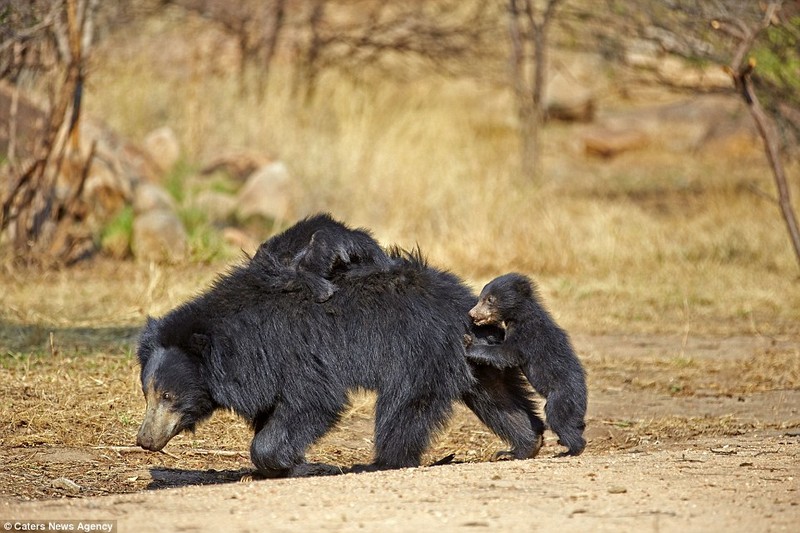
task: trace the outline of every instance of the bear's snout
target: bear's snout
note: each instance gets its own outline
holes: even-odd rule
[[[137,445],[149,451],[159,451],[163,449],[176,432],[175,431],[161,432],[153,431],[153,428],[144,423],[138,432],[136,441]]]
[[[181,430],[180,421],[180,414],[169,409],[162,405],[148,406],[145,416],[137,435],[136,444],[143,448],[152,451],[161,451],[171,439]]]
[[[136,440],[136,444],[144,449],[152,451],[156,451],[154,448],[154,442],[152,437],[144,435],[140,432],[137,436]]]
[[[145,420],[139,430],[136,440],[136,444],[144,449],[151,451],[160,451],[165,446],[166,442],[163,438],[160,439],[155,436],[153,432],[153,428],[147,424],[147,420]],[[163,443],[159,441],[164,441]]]
[[[469,315],[473,322],[477,325],[484,325],[488,322],[488,318],[483,308],[478,304],[469,311]]]

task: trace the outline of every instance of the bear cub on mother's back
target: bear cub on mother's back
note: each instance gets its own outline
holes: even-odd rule
[[[487,344],[476,340],[471,342],[467,349],[469,359],[500,368],[520,366],[534,389],[546,398],[545,412],[547,421],[553,431],[558,435],[560,443],[568,448],[568,455],[579,455],[587,445],[583,436],[587,403],[587,391],[584,370],[573,349],[567,333],[559,327],[539,301],[533,281],[520,274],[512,273],[498,277],[486,285],[480,295],[478,303],[468,312],[477,326],[495,325],[505,327],[505,340],[500,344]]]
[[[337,274],[352,269],[372,266],[376,270],[385,272],[392,264],[391,259],[375,240],[367,229],[360,228],[354,229],[334,219],[327,212],[307,218],[278,235],[262,243],[255,255],[254,262],[266,265],[284,279],[284,289],[295,290],[304,286],[311,291],[316,302],[323,303],[330,299],[339,288],[330,280]]]

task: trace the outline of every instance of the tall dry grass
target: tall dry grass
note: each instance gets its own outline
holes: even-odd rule
[[[291,63],[275,65],[265,100],[241,96],[232,69],[231,44],[195,19],[181,19],[179,23],[152,21],[110,40],[97,56],[86,101],[87,110],[136,140],[155,127],[167,124],[177,131],[188,161],[198,163],[230,148],[246,148],[267,152],[285,161],[303,193],[296,207],[298,215],[326,210],[354,225],[370,227],[384,244],[419,245],[433,264],[445,266],[475,282],[475,287],[496,275],[515,269],[537,278],[553,311],[567,325],[589,331],[632,328],[654,331],[728,331],[732,328],[759,333],[800,332],[800,294],[798,271],[777,207],[750,191],[752,186],[772,192],[769,170],[757,147],[742,154],[677,151],[657,137],[647,148],[607,161],[590,160],[581,152],[575,126],[549,125],[545,132],[544,184],[532,184],[518,175],[512,102],[507,91],[475,81],[421,75],[408,83],[384,78],[358,83],[333,74],[322,77],[314,100],[304,107],[291,95]],[[600,104],[620,105],[607,94]]]

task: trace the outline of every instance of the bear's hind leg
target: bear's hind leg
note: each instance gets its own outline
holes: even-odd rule
[[[433,432],[443,427],[452,411],[452,401],[445,397],[435,394],[430,394],[399,398],[386,394],[379,396],[376,405],[375,448],[376,448],[375,463],[366,468],[355,467],[354,471],[400,468],[419,466],[422,454],[428,446]]]
[[[497,456],[510,455],[516,459],[532,458],[537,455],[542,445],[545,425],[536,412],[536,407],[519,371],[515,369],[501,370],[483,365],[473,365],[473,372],[479,383],[463,397],[465,403],[485,425],[512,447],[511,452],[500,452]]]
[[[585,399],[578,393],[576,399],[569,394],[559,390],[550,393],[547,397],[545,409],[548,424],[553,431],[558,436],[560,444],[568,448],[567,452],[561,455],[571,455],[576,456],[582,453],[586,445],[586,441],[583,435],[585,427]]]

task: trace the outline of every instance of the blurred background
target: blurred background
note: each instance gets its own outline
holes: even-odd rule
[[[396,2],[365,0],[121,0],[0,0],[0,246],[7,269],[77,266],[93,261],[189,267],[234,262],[264,239],[308,214],[326,210],[350,225],[368,227],[381,243],[421,248],[432,263],[466,277],[476,286],[506,271],[521,271],[539,280],[548,301],[558,301],[568,324],[587,332],[620,329],[720,332],[798,332],[800,301],[796,218],[800,119],[800,7],[796,2],[623,0],[419,0]]]

